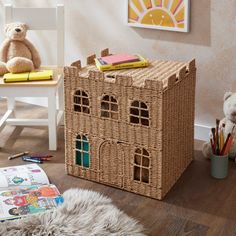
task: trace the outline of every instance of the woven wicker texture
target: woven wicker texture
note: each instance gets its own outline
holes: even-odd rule
[[[88,65],[82,69],[80,61],[75,62],[72,66],[64,68],[65,78],[65,105],[66,169],[68,174],[120,188],[129,191],[161,200],[176,182],[193,159],[195,90],[196,70],[194,60],[188,63],[164,61],[151,61],[148,68],[120,70],[102,73],[93,65],[94,55],[87,58]],[[102,56],[110,54],[107,49],[102,52]]]

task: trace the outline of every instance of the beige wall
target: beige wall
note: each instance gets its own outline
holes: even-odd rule
[[[83,58],[94,52],[98,53],[101,48],[109,47],[115,52],[125,51],[130,52],[138,52],[150,58],[155,58],[175,60],[189,60],[196,57],[198,70],[197,81],[196,110],[196,123],[202,125],[212,125],[216,117],[222,118],[222,99],[224,92],[233,89],[236,85],[236,0],[191,0],[191,33],[177,33],[146,29],[132,28],[125,25],[125,0],[62,0],[58,1],[50,0],[17,0],[13,1],[7,0],[0,0],[0,28],[3,28],[3,4],[12,2],[15,6],[52,6],[57,3],[65,3],[66,46],[65,50],[66,64],[70,64],[72,61]],[[42,55],[44,64],[51,63],[55,60],[53,47],[55,39],[55,35],[51,33],[39,32],[36,34],[30,34],[31,38],[39,48]],[[1,31],[0,40],[2,41],[4,36]]]

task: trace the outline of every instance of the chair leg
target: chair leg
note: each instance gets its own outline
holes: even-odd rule
[[[49,141],[49,150],[57,150],[57,117],[56,100],[56,94],[54,90],[52,91],[54,92],[50,92],[48,98],[48,123]]]
[[[12,112],[10,116],[10,117],[14,118],[15,116],[15,111],[14,113],[15,105],[15,98],[13,97],[8,97],[7,100],[7,106],[8,110],[11,110]]]
[[[64,110],[64,92],[63,83],[61,83],[60,87],[58,89],[58,101],[59,105],[58,103],[59,112],[63,113],[61,114],[64,115],[63,114]],[[58,125],[62,124],[63,120],[63,117],[62,115],[62,117],[60,121],[60,124]]]
[[[7,110],[6,112],[0,120],[0,133],[3,130],[6,125],[6,122],[8,118],[14,118],[15,116],[14,112],[15,104],[15,98],[13,97],[8,97],[7,100]]]

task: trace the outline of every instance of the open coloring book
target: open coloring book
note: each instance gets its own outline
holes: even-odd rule
[[[36,164],[28,164],[30,165],[14,166],[12,167],[0,168],[0,221],[18,218],[31,214],[39,213],[55,207],[63,202],[63,199],[55,185],[50,184],[47,176],[45,172]]]

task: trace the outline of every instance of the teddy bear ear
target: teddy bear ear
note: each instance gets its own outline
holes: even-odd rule
[[[233,93],[231,92],[226,92],[224,95],[224,101],[228,99]]]
[[[10,24],[6,24],[4,28],[4,29],[5,34],[8,30],[10,26]]]
[[[25,29],[28,30],[29,28],[30,27],[26,24],[24,23],[22,24]]]

